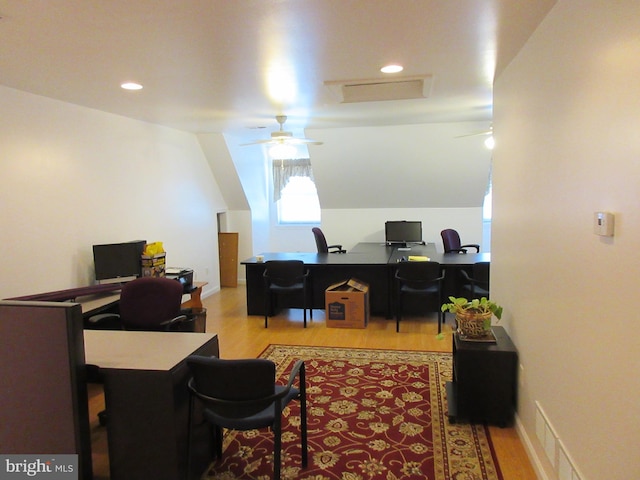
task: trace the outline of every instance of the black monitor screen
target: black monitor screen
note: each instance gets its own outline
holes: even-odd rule
[[[422,243],[422,226],[421,221],[387,221],[385,224],[385,239],[387,243]]]
[[[141,274],[141,257],[146,241],[134,241],[123,243],[113,244],[93,245],[93,252],[96,280],[130,277],[134,276],[138,278]]]

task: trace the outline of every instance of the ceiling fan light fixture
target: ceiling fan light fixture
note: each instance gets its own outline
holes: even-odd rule
[[[284,143],[279,143],[274,145],[269,148],[269,155],[271,158],[276,160],[291,159],[295,157],[297,153],[296,147],[292,145]]]
[[[379,70],[383,73],[398,73],[402,71],[403,71],[403,66],[396,64],[391,64],[389,65],[384,66]]]

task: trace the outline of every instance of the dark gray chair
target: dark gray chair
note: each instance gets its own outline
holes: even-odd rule
[[[305,271],[304,263],[299,260],[273,260],[265,262],[265,269],[263,274],[264,284],[265,310],[264,312],[265,328],[268,328],[268,317],[271,313],[273,308],[274,299],[279,296],[285,296],[302,295],[303,309],[304,328],[307,328],[307,304],[313,305],[312,299],[307,298],[312,294],[309,285],[309,270]],[[313,312],[311,306],[309,309],[310,319],[312,319]]]
[[[489,294],[490,262],[478,262],[473,265],[471,275],[464,269],[461,270],[461,274],[465,282],[463,289],[465,296],[470,299],[478,299],[484,297],[489,298]]]
[[[434,306],[434,311],[438,312],[438,333],[441,333],[441,327],[444,316],[440,308],[441,307],[442,285],[444,278],[439,262],[425,261],[405,261],[397,264],[395,276],[396,284],[396,303],[395,307],[396,325],[396,332],[399,332],[400,323],[403,309],[404,297],[408,295],[425,297],[428,303],[430,300]]]
[[[204,408],[203,417],[213,427],[217,459],[222,458],[222,446],[223,428],[243,431],[270,427],[274,435],[274,479],[280,479],[281,458],[282,411],[292,400],[300,400],[300,419],[302,466],[306,468],[308,463],[306,384],[304,361],[298,359],[291,371],[286,385],[276,385],[276,367],[274,362],[266,359],[249,359],[227,360],[211,357],[192,355],[186,361],[192,375],[188,385],[191,394],[189,411],[188,458],[191,456],[194,418],[195,414],[195,399],[199,400]],[[298,387],[293,386],[297,377]]]

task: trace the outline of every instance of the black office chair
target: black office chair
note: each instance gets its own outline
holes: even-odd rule
[[[309,270],[305,271],[304,264],[301,260],[274,260],[265,262],[265,269],[263,274],[264,284],[265,308],[264,312],[265,318],[265,328],[268,328],[268,317],[272,312],[274,296],[282,295],[291,296],[294,294],[302,294],[303,304],[303,310],[304,328],[307,328],[307,306],[309,301],[313,306],[313,301],[308,298],[312,292],[309,286]],[[310,320],[313,314],[312,307],[309,308]]]
[[[312,231],[314,235],[318,253],[346,253],[346,250],[342,249],[342,245],[328,245],[325,237],[321,229],[317,227],[313,227]]]
[[[442,322],[444,317],[441,311],[442,284],[444,279],[444,273],[441,273],[440,265],[438,262],[426,261],[405,261],[397,264],[395,276],[396,282],[396,303],[395,307],[396,321],[396,332],[399,332],[400,323],[403,309],[403,303],[405,295],[421,296],[427,298],[427,304],[429,300],[433,301],[434,309],[438,314],[438,333],[441,333]]]
[[[489,298],[490,262],[476,262],[472,268],[472,276],[466,270],[462,269],[461,274],[465,282],[463,289],[465,297],[472,299],[479,299],[483,297]]]
[[[441,231],[441,236],[443,241],[444,249],[444,253],[467,253],[467,248],[476,248],[476,253],[480,251],[480,246],[477,244],[471,244],[461,245],[460,237],[457,231],[452,229],[446,229]]]
[[[195,399],[199,400],[204,406],[203,417],[213,426],[217,459],[222,458],[222,448],[223,428],[242,431],[270,427],[274,434],[274,479],[280,479],[281,459],[282,411],[293,399],[300,400],[300,422],[302,467],[306,468],[308,463],[306,385],[304,361],[298,359],[290,373],[287,385],[277,385],[275,381],[276,366],[274,362],[266,359],[252,359],[226,360],[210,357],[192,355],[187,358],[186,362],[193,376],[188,384],[191,395],[189,411],[188,458],[191,458]],[[189,464],[187,478],[191,478]],[[298,388],[293,387],[297,377]]]

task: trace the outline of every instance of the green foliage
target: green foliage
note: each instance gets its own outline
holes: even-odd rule
[[[472,312],[481,314],[491,312],[497,319],[501,319],[503,308],[494,302],[489,300],[485,297],[478,299],[468,300],[463,297],[457,297],[449,296],[450,303],[442,304],[441,310],[444,312],[457,313],[461,312],[468,313]]]

